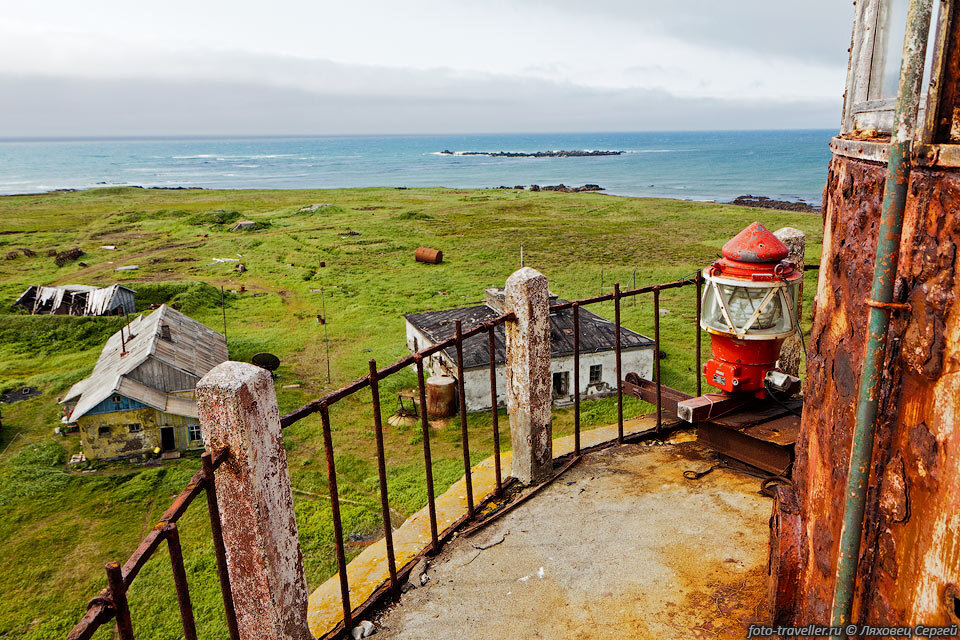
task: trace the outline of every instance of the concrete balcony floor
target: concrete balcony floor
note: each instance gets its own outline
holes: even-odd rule
[[[771,499],[758,494],[759,479],[720,467],[697,481],[683,478],[686,469],[704,470],[716,461],[715,455],[682,433],[665,444],[631,444],[594,452],[532,499],[469,538],[457,537],[430,563],[427,585],[403,594],[401,600],[379,614],[377,638],[412,640],[478,638],[745,638],[748,623],[763,621],[766,605],[765,581]]]

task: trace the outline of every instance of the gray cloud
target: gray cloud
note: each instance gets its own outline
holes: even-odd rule
[[[183,135],[232,135],[380,133],[535,132],[722,129],[833,128],[839,119],[840,101],[744,101],[675,97],[663,91],[642,89],[600,90],[535,80],[505,77],[448,77],[439,82],[433,73],[408,71],[400,81],[377,83],[378,71],[367,68],[365,81],[348,89],[297,88],[275,83],[221,80],[124,78],[110,79],[0,74],[0,137]],[[331,73],[349,73],[332,64]]]
[[[603,16],[623,22],[633,22],[638,25],[659,24],[662,31],[689,42],[700,42],[728,50],[740,50],[768,56],[779,56],[807,62],[845,67],[852,28],[854,11],[852,0],[805,0],[801,2],[786,2],[782,0],[737,0],[730,2],[711,0],[685,0],[682,4],[660,0],[595,0],[587,4],[579,0],[525,0],[545,11],[581,12],[587,16]]]

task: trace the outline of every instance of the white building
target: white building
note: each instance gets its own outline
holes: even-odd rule
[[[616,393],[615,324],[581,307],[579,315],[580,331],[580,399]],[[503,288],[487,289],[486,304],[440,311],[409,314],[405,315],[407,347],[414,352],[453,336],[455,332],[455,321],[459,319],[465,331],[480,323],[503,315]],[[573,403],[573,311],[568,309],[551,314],[551,364],[554,403],[561,406]],[[489,378],[489,350],[487,333],[467,338],[464,344],[464,381],[466,408],[470,412],[489,409],[491,405]],[[651,379],[653,374],[654,341],[649,338],[621,327],[622,373],[636,372],[642,378]],[[502,407],[506,402],[505,360],[505,335],[502,323],[495,329],[495,354],[498,400]],[[425,370],[434,375],[456,376],[456,347],[450,347],[429,357],[424,362]]]

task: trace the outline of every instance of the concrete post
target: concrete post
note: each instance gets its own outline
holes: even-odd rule
[[[789,227],[784,227],[774,232],[775,236],[783,242],[789,249],[788,260],[796,264],[801,271],[804,267],[805,249],[805,233],[798,229]],[[799,376],[799,368],[803,353],[802,341],[799,335],[794,335],[784,341],[778,360],[778,367],[784,372],[795,376]],[[803,281],[801,280],[798,290],[796,305],[797,322],[799,326],[802,317]]]
[[[286,457],[282,439],[277,402],[272,377],[266,370],[247,363],[223,362],[204,376],[196,388],[204,445],[213,449],[229,446],[230,456],[216,472],[216,494],[219,505],[229,575],[240,635],[243,640],[310,640],[307,619],[307,591]]]
[[[546,480],[552,473],[552,403],[550,363],[551,357],[549,299],[547,278],[533,268],[525,267],[512,274],[506,282],[504,310],[515,314],[517,319],[506,323],[506,371],[507,403],[513,451],[512,456],[512,475],[525,485]]]

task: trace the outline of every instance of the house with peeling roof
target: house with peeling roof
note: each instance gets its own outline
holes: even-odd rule
[[[73,386],[60,401],[64,406],[64,423],[78,426],[84,455],[89,459],[113,459],[155,451],[174,452],[203,447],[194,392],[198,380],[218,364],[228,359],[225,336],[163,304],[149,315],[137,317],[108,339],[91,375]]]
[[[579,314],[579,378],[581,399],[605,396],[617,392],[615,323],[581,307]],[[504,291],[502,287],[487,288],[485,303],[473,306],[405,315],[407,347],[413,353],[455,336],[455,321],[460,320],[465,330],[504,314]],[[564,406],[574,403],[573,311],[568,308],[550,313],[551,365],[552,398],[555,405]],[[492,406],[489,383],[490,353],[487,334],[480,334],[466,339],[463,344],[465,405],[468,412],[486,410]],[[652,339],[620,326],[622,372],[636,372],[641,378],[653,379],[654,343]],[[505,371],[506,352],[504,326],[498,323],[494,331],[494,363],[500,407],[505,401],[506,382]],[[425,359],[424,367],[431,375],[457,377],[457,349],[449,347]],[[558,300],[551,294],[551,305]]]

